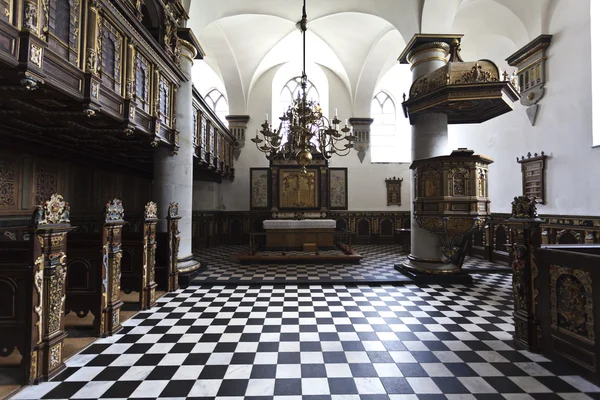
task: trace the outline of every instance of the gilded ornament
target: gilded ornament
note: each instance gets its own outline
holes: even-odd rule
[[[53,194],[50,199],[36,209],[34,216],[34,222],[38,225],[43,225],[65,223],[69,223],[70,211],[70,207],[69,205],[60,194]]]
[[[49,304],[48,309],[49,313],[48,320],[48,336],[60,330],[62,317],[64,311],[65,293],[66,267],[64,264],[60,263],[55,267],[55,274],[51,276],[50,283]]]
[[[498,81],[497,77],[493,76],[491,72],[485,69],[477,62],[471,69],[470,71],[466,72],[458,79],[453,84],[469,84],[478,83],[493,82]]]
[[[99,82],[95,81],[92,81],[91,86],[91,96],[97,100],[99,99]]]
[[[112,274],[112,293],[111,300],[116,302],[119,298],[120,290],[121,270],[121,266],[122,250],[113,254],[112,261],[112,266],[111,270]]]
[[[115,328],[119,326],[119,315],[120,313],[118,309],[113,311],[112,326],[113,331]]]
[[[88,48],[87,51],[86,63],[86,67],[91,74],[95,75],[99,74],[98,73],[98,53],[96,49],[92,48]],[[97,98],[97,95],[93,97]]]
[[[62,358],[62,343],[57,343],[55,346],[51,347],[50,352],[49,369],[51,370],[55,368],[61,364]]]
[[[593,296],[593,288],[591,276],[589,272],[577,269],[569,268],[556,265],[550,265],[550,291],[552,327],[555,329],[561,329],[590,341],[595,342],[594,321]]]
[[[157,219],[157,204],[151,201],[145,205],[144,210],[144,218],[147,219]]]
[[[27,29],[31,30],[37,33],[38,27],[38,13],[37,4],[31,1],[24,1],[23,22],[23,26]],[[49,0],[45,0],[46,3]]]
[[[512,211],[511,218],[518,218],[533,219],[538,217],[536,205],[537,203],[535,199],[531,199],[526,196],[519,196],[514,198],[514,200],[512,203]]]
[[[34,311],[37,316],[36,326],[38,334],[37,343],[41,343],[43,336],[43,305],[44,295],[43,291],[44,285],[44,275],[45,259],[43,254],[37,258],[35,262],[34,285],[37,293],[38,299],[38,304],[34,306]]]
[[[32,380],[37,378],[38,354],[37,349],[31,352],[30,374],[30,379],[32,379]]]
[[[124,210],[121,199],[114,198],[113,200],[109,201],[106,205],[105,219],[107,222],[114,221],[119,221],[124,219]]]
[[[30,49],[30,61],[34,64],[39,68],[42,68],[42,48],[32,43],[31,42]]]

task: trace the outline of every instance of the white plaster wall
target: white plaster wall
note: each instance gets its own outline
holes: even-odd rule
[[[221,203],[220,184],[214,182],[200,181],[196,180],[193,184],[193,200],[192,207],[193,211],[215,211],[221,209],[222,204]]]
[[[513,197],[522,194],[520,165],[515,159],[530,153],[543,151],[550,156],[547,162],[546,179],[546,192],[547,204],[537,207],[540,214],[579,215],[599,215],[598,205],[600,169],[600,149],[591,147],[592,141],[591,63],[590,12],[588,2],[578,2],[576,8],[571,0],[561,0],[549,22],[549,33],[553,35],[552,44],[548,50],[546,95],[540,102],[541,106],[536,125],[532,127],[525,113],[525,108],[516,102],[514,111],[480,125],[449,127],[451,148],[468,147],[480,154],[492,157],[495,162],[491,165],[489,186],[493,212],[510,212]],[[511,54],[502,53],[494,55],[485,54],[495,61],[504,59]]]

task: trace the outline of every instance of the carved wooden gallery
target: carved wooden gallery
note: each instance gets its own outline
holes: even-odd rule
[[[0,360],[14,360],[20,371],[17,381],[23,384],[47,380],[64,368],[65,313],[92,320],[93,336],[102,337],[121,330],[122,293],[139,293],[135,309],[147,309],[155,303],[156,291],[174,291],[200,266],[184,248],[178,223],[183,214],[191,217],[191,210],[181,208],[179,198],[171,198],[167,190],[173,177],[167,174],[157,178],[156,171],[170,171],[179,151],[189,155],[197,173],[218,180],[234,178],[233,153],[235,139],[190,83],[192,59],[203,57],[203,51],[191,31],[183,27],[188,16],[178,0],[0,0],[0,217]],[[191,132],[191,148],[180,149],[180,131]]]

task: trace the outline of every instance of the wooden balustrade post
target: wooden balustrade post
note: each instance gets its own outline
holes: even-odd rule
[[[32,341],[31,354],[22,354],[29,365],[28,383],[45,381],[51,378],[64,369],[63,356],[63,342],[66,335],[64,328],[64,310],[66,291],[65,285],[67,268],[66,263],[67,239],[67,233],[72,229],[69,220],[69,206],[60,194],[55,194],[42,205],[38,206],[33,217],[33,224],[34,232],[32,240],[33,272],[33,281],[34,289],[32,313]]]
[[[149,309],[155,305],[156,301],[156,295],[155,293],[157,285],[155,281],[156,251],[156,226],[158,221],[157,214],[157,204],[153,202],[148,202],[145,206],[144,215],[143,238],[143,253],[142,276],[142,289],[140,292],[140,305],[142,310]]]
[[[538,218],[535,200],[521,196],[515,198],[512,204],[512,215],[506,222],[513,232],[513,243],[509,245],[509,263],[512,267],[513,277],[512,281],[514,304],[514,320],[515,326],[514,341],[517,346],[532,351],[540,351],[541,331],[539,320],[539,307],[538,300],[539,292],[538,279],[539,271],[536,259],[536,251],[541,245],[541,226],[542,220]]]
[[[178,208],[178,203],[173,202],[169,204],[167,216],[167,232],[169,253],[168,260],[168,280],[167,291],[170,292],[177,290],[179,287],[178,279],[179,275],[178,264],[179,243],[180,239],[179,234],[178,225],[180,218]]]
[[[122,241],[122,228],[125,223],[124,218],[124,212],[122,201],[116,198],[106,204],[105,222],[102,234],[102,261],[101,290],[102,295],[101,300],[101,314],[99,330],[101,337],[112,336],[123,328],[120,322],[120,309],[124,302],[120,298],[120,287],[122,251],[121,247]]]

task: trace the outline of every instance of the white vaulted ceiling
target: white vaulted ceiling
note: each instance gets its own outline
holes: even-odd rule
[[[331,70],[344,83],[354,109],[364,109],[368,104],[379,79],[392,67],[401,51],[415,33],[464,33],[463,55],[480,58],[478,54],[486,55],[485,46],[497,46],[512,52],[547,30],[547,25],[558,0],[307,0],[309,27],[307,38],[307,59]],[[242,114],[246,112],[248,99],[257,80],[270,69],[287,62],[299,61],[301,54],[301,34],[294,26],[301,16],[302,0],[184,0],[184,5],[189,8],[190,19],[187,25],[194,31],[206,53],[205,61],[224,81],[231,113]]]

